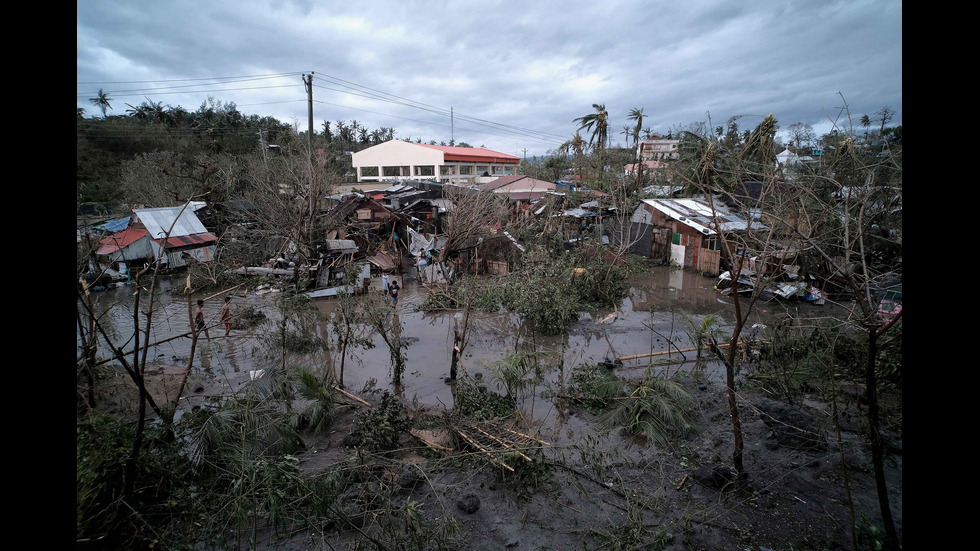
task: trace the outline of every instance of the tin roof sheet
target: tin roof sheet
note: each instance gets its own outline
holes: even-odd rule
[[[181,237],[204,233],[208,231],[198,218],[194,212],[194,203],[185,208],[182,206],[145,209],[137,209],[133,211],[136,215],[138,220],[144,225],[150,236],[156,239],[165,237],[170,230],[170,237]]]
[[[682,198],[678,199],[645,199],[645,203],[660,211],[670,218],[677,220],[694,229],[706,235],[714,234],[716,225],[723,231],[735,231],[744,230],[750,227],[747,219],[731,212],[720,203],[716,203],[713,211],[710,205],[699,199],[693,198]],[[751,225],[752,230],[767,229],[764,225],[757,222]]]
[[[218,241],[215,235],[206,232],[189,235],[176,236],[172,235],[166,239],[166,248],[173,249],[195,245],[203,245]],[[154,240],[156,243],[162,245],[165,240],[164,238]]]

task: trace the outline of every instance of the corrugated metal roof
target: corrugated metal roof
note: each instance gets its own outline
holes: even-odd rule
[[[95,253],[99,255],[107,255],[122,249],[147,235],[146,230],[140,229],[128,229],[106,237],[100,240],[100,247]]]
[[[156,238],[165,237],[172,227],[169,237],[180,237],[203,233],[208,231],[198,218],[194,212],[194,202],[186,208],[181,207],[169,207],[146,209],[137,209],[133,211],[136,215],[138,220],[144,225],[151,237]]]
[[[176,236],[172,235],[166,239],[166,247],[169,249],[179,248],[194,245],[199,245],[208,244],[217,241],[216,236],[207,232],[190,235]],[[165,239],[155,239],[155,243],[162,245]]]
[[[647,199],[642,201],[660,211],[670,218],[677,220],[705,235],[715,234],[715,220],[722,231],[735,231],[744,230],[749,227],[748,220],[729,211],[722,205],[716,202],[714,212],[710,205],[699,199],[691,198],[681,198],[679,199]],[[752,224],[751,228],[755,230],[763,230],[768,228],[757,222]]]

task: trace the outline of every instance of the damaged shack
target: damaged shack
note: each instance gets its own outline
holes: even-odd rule
[[[642,200],[634,212],[631,220],[636,238],[631,249],[635,253],[651,258],[660,258],[678,266],[711,275],[719,275],[722,270],[722,240],[737,232],[754,231],[765,231],[766,227],[739,214],[732,212],[719,202],[712,205],[700,198],[661,198]],[[720,236],[715,227],[721,230]]]

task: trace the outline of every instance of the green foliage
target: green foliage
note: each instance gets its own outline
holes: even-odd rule
[[[609,369],[601,364],[581,364],[571,371],[570,383],[571,399],[584,407],[593,414],[600,413],[611,405],[614,399],[625,395],[625,383],[620,379]]]
[[[672,439],[688,434],[695,427],[688,417],[688,413],[692,407],[691,397],[677,381],[651,376],[648,371],[639,381],[626,380],[618,377],[602,364],[582,364],[573,370],[565,399],[584,407],[592,413],[598,414],[600,423],[608,430],[618,429],[626,436],[642,444],[653,443],[659,446],[667,446]]]
[[[193,463],[203,469],[214,469],[220,472],[228,466],[261,458],[273,458],[298,452],[303,446],[302,441],[295,432],[289,417],[279,406],[276,400],[268,399],[272,395],[262,393],[257,389],[250,395],[228,399],[216,411],[202,410],[188,417],[189,443],[189,456]],[[271,375],[254,381],[272,381]]]
[[[277,349],[283,352],[306,353],[329,349],[329,345],[326,339],[320,334],[318,324],[320,316],[319,311],[312,299],[302,294],[295,294],[284,292],[277,297],[276,301],[281,313],[281,318],[278,330],[269,335],[270,342],[269,351]]]
[[[545,457],[541,448],[523,449],[522,453],[531,459],[530,461],[518,453],[509,453],[502,456],[500,460],[515,470],[513,472],[503,468],[495,469],[496,482],[507,485],[513,491],[517,501],[527,501],[535,494],[539,492],[549,492],[555,489],[556,484],[552,476],[554,469],[552,465]]]
[[[693,431],[695,427],[687,417],[692,404],[690,396],[678,382],[668,379],[648,376],[639,381],[628,381],[627,386],[633,387],[629,395],[615,400],[615,405],[600,418],[600,422],[607,428],[619,428],[623,434],[642,444],[652,443],[659,447],[669,446],[671,440],[685,435]]]
[[[372,452],[385,453],[398,449],[398,442],[402,432],[410,428],[411,422],[407,415],[404,407],[399,398],[385,391],[379,404],[371,408],[364,410],[358,414],[356,422],[361,434],[361,441],[363,446]]]
[[[461,308],[468,304],[482,311],[496,312],[503,308],[521,315],[523,319],[535,332],[545,335],[556,335],[564,333],[570,325],[579,319],[579,312],[617,305],[629,292],[628,270],[626,266],[612,266],[594,251],[586,251],[576,255],[567,255],[560,246],[557,252],[550,254],[543,249],[533,249],[526,254],[519,265],[507,276],[493,278],[491,282],[468,278],[450,288],[448,293],[429,293],[420,310],[427,311]],[[585,274],[572,279],[573,268],[585,268]]]
[[[491,372],[493,377],[504,387],[507,398],[517,399],[526,395],[528,389],[542,380],[542,370],[539,362],[544,353],[519,353],[511,351],[507,351],[502,359],[491,364],[482,364]]]
[[[636,499],[626,494],[626,515],[622,522],[612,526],[605,531],[591,530],[600,543],[600,548],[621,551],[631,551],[639,549],[647,551],[661,551],[673,542],[673,537],[666,529],[651,530],[644,521],[640,505]]]
[[[516,411],[515,403],[512,399],[490,391],[486,387],[477,384],[468,378],[457,381],[454,393],[453,411],[465,417],[480,420],[498,420],[507,418],[513,415]]]
[[[296,429],[308,428],[315,434],[321,434],[329,427],[337,408],[339,392],[334,388],[335,382],[329,372],[325,375],[317,374],[306,368],[298,368],[293,372],[299,396],[313,402],[295,415],[293,425]]]
[[[234,322],[235,328],[240,330],[254,328],[268,321],[268,318],[265,313],[257,309],[253,306],[236,306],[234,310]]]
[[[903,342],[902,333],[893,329],[890,334],[878,340],[878,352],[876,365],[879,383],[883,385],[887,385],[901,390],[903,386],[902,368],[903,364]]]
[[[172,535],[174,530],[184,530],[194,514],[194,506],[185,502],[187,485],[193,476],[188,463],[179,452],[179,448],[158,429],[152,427],[146,432],[134,482],[135,494],[124,502],[122,494],[126,459],[132,449],[134,434],[133,426],[105,416],[98,416],[76,426],[76,535],[79,549],[123,549],[148,548],[159,535]]]
[[[705,316],[699,321],[694,317],[690,315],[684,315],[684,319],[689,328],[687,333],[692,343],[697,349],[696,369],[703,367],[704,361],[703,355],[712,337],[717,337],[721,334],[717,326],[720,320],[718,316],[714,315],[709,315]]]
[[[845,344],[848,338],[841,335],[845,340],[841,342],[829,328],[814,329],[800,321],[789,319],[775,324],[767,329],[765,341],[769,343],[766,352],[749,378],[751,383],[776,398],[792,402],[800,398],[804,393],[814,390],[814,385],[819,383],[819,376],[834,364],[835,344],[848,348]]]

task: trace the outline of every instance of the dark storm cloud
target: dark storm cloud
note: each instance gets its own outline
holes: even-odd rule
[[[574,118],[593,112],[592,103],[605,105],[610,114],[610,135],[618,141],[630,108],[644,108],[644,126],[660,132],[699,121],[717,126],[740,114],[739,128],[748,129],[773,112],[782,128],[802,121],[825,133],[845,102],[856,119],[888,105],[901,116],[901,2],[880,1],[819,2],[786,0],[743,3],[709,0],[682,3],[621,1],[595,3],[488,1],[466,2],[369,1],[343,4],[311,1],[153,2],[82,0],[77,5],[77,106],[95,114],[89,99],[101,88],[111,93],[114,115],[145,99],[194,110],[211,96],[222,102],[235,102],[245,114],[270,115],[305,129],[308,107],[300,73],[316,72],[314,118],[318,131],[322,121],[356,120],[370,128],[394,127],[398,137],[463,141],[511,153],[524,149],[541,155],[575,134]],[[211,79],[290,73],[267,81],[175,88],[178,79]]]

